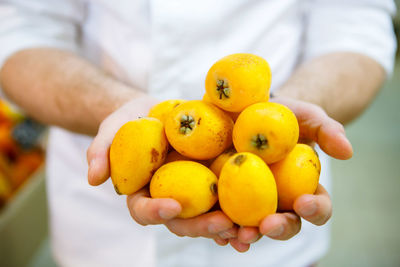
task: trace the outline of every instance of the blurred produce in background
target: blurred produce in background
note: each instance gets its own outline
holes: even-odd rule
[[[45,127],[32,119],[25,117],[4,100],[0,98],[0,211],[23,184],[42,164],[44,160],[44,149],[40,142],[44,132]]]

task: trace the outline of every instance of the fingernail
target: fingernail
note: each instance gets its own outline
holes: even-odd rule
[[[317,209],[317,206],[315,201],[314,200],[310,200],[307,202],[299,208],[299,212],[301,216],[310,216],[316,213]]]
[[[89,166],[89,168],[93,167],[96,161],[96,158],[94,158],[90,161]]]
[[[267,233],[267,236],[272,237],[276,237],[280,236],[283,232],[284,230],[284,226],[282,225],[280,225],[276,227],[271,230]]]
[[[218,234],[222,239],[227,239],[236,237],[233,233],[228,230],[221,232]]]
[[[172,210],[166,209],[161,209],[160,211],[159,209],[159,214],[160,218],[164,219],[165,220],[169,220],[177,216],[176,212]]]

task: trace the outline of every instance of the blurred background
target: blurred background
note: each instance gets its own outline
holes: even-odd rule
[[[400,98],[400,56],[398,51],[394,73],[384,86],[374,102],[362,116],[347,126],[346,132],[355,149],[353,159],[346,161],[332,160],[333,182],[333,200],[334,214],[331,220],[332,236],[330,252],[317,265],[321,267],[346,266],[400,266],[400,232],[397,225],[400,220],[400,160],[400,114],[398,102]],[[56,266],[51,257],[48,234],[47,209],[43,167],[45,148],[45,131],[43,126],[23,116],[5,102],[0,100],[0,266],[20,266],[37,267]],[[399,14],[393,19],[399,44],[400,38],[400,16]],[[400,0],[396,0],[396,5],[400,8]]]

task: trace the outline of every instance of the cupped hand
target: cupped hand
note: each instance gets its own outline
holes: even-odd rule
[[[227,216],[220,211],[214,211],[189,219],[179,219],[175,217],[181,212],[181,205],[176,201],[172,199],[153,199],[149,197],[149,192],[147,188],[143,189],[127,197],[127,205],[131,215],[134,220],[141,225],[160,224],[165,224],[169,230],[179,236],[200,237],[212,238],[219,240],[237,237],[237,233],[238,229]],[[90,185],[96,186],[105,182],[110,177],[109,160],[109,149],[115,135],[121,126],[127,122],[147,115],[150,108],[158,102],[158,101],[149,97],[142,97],[130,101],[122,106],[104,120],[100,126],[98,132],[89,148],[87,152],[87,158],[89,166],[88,173],[88,181]]]
[[[328,221],[332,213],[332,204],[328,193],[320,183],[314,195],[305,194],[297,198],[293,207],[294,211],[273,214],[263,219],[259,227],[241,227],[238,232],[238,237],[230,240],[231,245],[235,247],[238,251],[244,251],[249,248],[242,245],[256,242],[264,235],[277,240],[286,240],[291,238],[297,234],[301,228],[301,217],[310,222],[316,225],[323,225]],[[318,144],[322,150],[333,158],[345,160],[351,158],[353,153],[352,147],[348,139],[346,138],[343,125],[328,116],[323,109],[316,105],[298,100],[286,98],[273,98],[271,101],[283,104],[291,109],[297,117],[300,130],[300,139],[305,142],[314,142]],[[215,242],[221,242],[219,239]]]
[[[182,207],[178,202],[172,199],[164,198],[151,198],[149,194],[148,188],[144,188],[139,191],[127,197],[127,204],[131,215],[134,220],[143,226],[147,225],[164,224],[173,233],[179,236],[200,237],[219,239],[232,238],[237,237],[237,228],[229,218],[220,210],[210,212],[191,218],[185,219],[175,218],[181,211]]]

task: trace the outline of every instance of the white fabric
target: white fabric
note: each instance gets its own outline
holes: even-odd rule
[[[352,51],[366,54],[381,64],[388,73],[392,72],[394,44],[390,15],[394,12],[394,3],[388,0],[318,0],[314,1],[294,0],[267,1],[255,0],[204,0],[200,1],[168,0],[111,0],[40,0],[32,1],[26,0],[0,1],[0,65],[12,53],[26,47],[51,46],[76,51],[119,79],[160,99],[180,98],[199,99],[203,96],[205,74],[214,61],[225,55],[236,52],[248,52],[257,54],[267,59],[272,69],[272,90],[276,90],[289,76],[298,63],[322,54],[337,51]],[[98,187],[90,187],[87,183],[86,149],[92,140],[88,137],[75,134],[53,127],[49,136],[47,175],[53,253],[59,265],[64,266],[293,266],[306,266],[318,260],[327,250],[329,242],[329,224],[319,228],[304,221],[301,232],[289,241],[273,241],[265,237],[251,247],[250,252],[239,254],[229,247],[219,247],[209,240],[176,237],[161,226],[141,227],[130,218],[125,202],[125,197],[117,196],[110,181]],[[326,155],[321,155],[322,165],[321,183],[330,189],[329,164]]]

